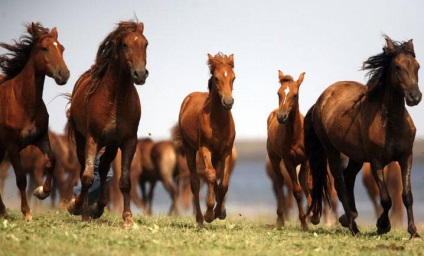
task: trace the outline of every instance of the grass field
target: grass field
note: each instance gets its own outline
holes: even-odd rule
[[[100,219],[87,222],[81,222],[80,217],[71,216],[66,211],[50,211],[35,213],[33,221],[26,223],[19,211],[9,210],[10,219],[0,221],[0,255],[182,255],[390,255],[424,255],[424,241],[409,241],[409,235],[405,229],[395,229],[385,235],[376,235],[374,226],[359,226],[362,232],[360,237],[352,237],[345,228],[338,226],[330,228],[323,226],[314,226],[310,224],[310,231],[306,232],[300,230],[299,222],[287,222],[286,227],[279,229],[258,220],[250,220],[240,216],[230,216],[226,221],[217,220],[210,224],[205,224],[205,228],[201,230],[196,228],[194,217],[176,217],[160,216],[146,217],[141,215],[133,216],[136,223],[134,228],[124,229],[122,218],[118,215],[106,212]]]

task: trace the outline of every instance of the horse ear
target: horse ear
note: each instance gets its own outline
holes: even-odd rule
[[[144,24],[141,22],[140,21],[137,27],[137,30],[141,33],[143,33],[144,29]]]
[[[229,63],[232,67],[233,69],[234,67],[234,54],[231,54],[229,57]]]
[[[415,54],[414,50],[413,39],[410,39],[407,43],[407,45],[408,51],[413,52],[411,53]]]
[[[282,71],[280,70],[278,70],[278,75],[280,83],[282,80],[284,75]]]
[[[383,51],[387,53],[391,53],[395,51],[395,46],[394,48],[393,42],[391,38],[387,36],[386,37],[385,35],[386,45],[383,49]]]
[[[57,28],[55,27],[53,28],[52,29],[50,33],[56,40],[58,39],[58,35]]]
[[[208,52],[207,56],[208,54],[208,59],[210,63],[214,58],[211,54],[209,54]]]
[[[304,71],[303,73],[301,73],[297,81],[298,86],[300,86],[303,81],[305,73]]]

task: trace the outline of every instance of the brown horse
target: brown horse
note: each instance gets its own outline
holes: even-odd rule
[[[37,188],[34,193],[38,198],[43,199],[47,197],[51,191],[53,170],[55,162],[50,146],[48,134],[48,113],[44,102],[42,98],[45,76],[53,77],[58,85],[64,85],[69,77],[69,71],[63,59],[64,47],[57,41],[58,35],[56,28],[50,30],[39,23],[33,23],[26,26],[28,35],[24,35],[13,45],[0,43],[0,46],[11,52],[0,56],[0,67],[5,75],[0,81],[0,159],[2,160],[6,151],[14,168],[17,185],[21,195],[21,210],[27,220],[31,221],[32,217],[25,192],[27,182],[25,173],[22,168],[19,151],[29,145],[34,145],[40,149],[46,159],[46,164],[45,168],[47,176],[43,186]],[[0,217],[7,217],[6,209],[0,197]]]
[[[384,178],[387,185],[388,192],[392,199],[393,206],[390,212],[390,218],[393,226],[401,226],[403,219],[402,196],[401,197],[402,189],[401,172],[399,164],[396,162],[392,162],[383,168]],[[363,168],[363,184],[374,207],[375,213],[377,218],[383,211],[382,207],[376,202],[379,197],[379,191],[378,186],[372,174],[371,167],[369,163],[364,163]]]
[[[268,129],[267,150],[271,165],[276,177],[277,201],[277,217],[276,226],[284,226],[284,201],[283,190],[284,178],[282,170],[280,168],[280,163],[283,162],[293,185],[293,194],[298,206],[299,218],[303,230],[307,230],[306,216],[303,207],[303,192],[308,198],[309,194],[307,184],[308,166],[306,157],[304,153],[303,140],[303,115],[300,113],[298,100],[299,96],[299,88],[304,78],[304,73],[301,74],[296,82],[290,75],[285,75],[279,70],[279,77],[280,87],[278,91],[279,101],[279,108],[272,111],[269,116],[267,122]],[[299,178],[295,168],[300,164]]]
[[[161,181],[171,200],[171,205],[168,214],[178,214],[178,208],[177,204],[178,194],[178,188],[174,178],[178,175],[179,170],[177,150],[175,144],[171,141],[162,141],[154,142],[149,139],[141,139],[138,144],[141,152],[142,157],[143,171],[140,177],[139,182],[143,199],[146,204],[146,211],[148,215],[152,214],[152,205],[154,189],[157,181]],[[146,194],[146,183],[150,183],[148,192]]]
[[[412,162],[412,149],[416,131],[414,124],[405,106],[405,100],[408,106],[417,105],[421,100],[422,95],[418,87],[418,72],[419,64],[415,58],[414,47],[412,41],[398,43],[385,36],[386,44],[382,53],[372,57],[364,62],[363,69],[369,70],[370,79],[366,85],[351,81],[344,81],[336,82],[325,90],[308,112],[305,118],[305,146],[310,163],[313,180],[312,203],[309,210],[313,212],[311,220],[314,224],[319,223],[322,206],[323,190],[329,198],[326,183],[328,179],[326,168],[327,160],[334,178],[336,191],[346,213],[338,219],[342,226],[348,227],[353,236],[360,233],[354,218],[358,217],[354,196],[354,185],[356,176],[364,162],[370,162],[373,174],[378,184],[383,211],[377,222],[378,234],[390,232],[391,227],[388,214],[392,204],[383,175],[383,167],[393,161],[398,161],[401,168],[403,185],[402,195],[408,218],[408,231],[412,238],[420,237],[417,232],[414,220],[412,206],[413,202],[410,177]],[[346,169],[341,167],[341,153],[350,158]]]
[[[68,211],[75,215],[82,214],[82,220],[88,220],[90,216],[98,219],[102,214],[107,203],[106,176],[112,162],[116,155],[119,147],[122,153],[122,171],[120,179],[120,188],[124,198],[124,208],[122,216],[126,227],[134,224],[130,207],[130,167],[137,144],[137,133],[141,112],[140,100],[134,84],[143,85],[148,75],[146,68],[146,55],[147,41],[143,33],[144,24],[131,21],[119,23],[116,29],[109,34],[100,45],[97,54],[95,64],[79,78],[75,85],[70,102],[71,104],[68,113],[69,135],[75,138],[77,154],[81,167],[81,180],[82,188],[80,193],[68,205]],[[101,192],[97,203],[89,207],[87,197],[88,191],[94,180],[93,170],[96,156],[104,146],[105,151],[100,160],[99,167],[99,172],[101,183]]]
[[[196,213],[196,221],[199,228],[202,228],[204,220],[210,223],[216,218],[226,219],[226,210],[223,202],[228,189],[229,175],[229,170],[226,164],[229,160],[235,137],[235,129],[234,122],[231,111],[234,101],[232,95],[233,83],[235,78],[234,67],[234,59],[233,54],[227,56],[221,53],[219,53],[214,56],[208,55],[208,61],[211,77],[208,84],[209,92],[194,92],[188,95],[184,100],[182,104],[179,116],[179,131],[175,132],[176,136],[174,138],[182,142],[191,176],[191,187],[194,198]],[[196,168],[196,155],[198,151],[205,166],[205,174],[208,185],[208,191],[206,201],[207,209],[203,218],[199,200],[199,196],[200,182]],[[216,194],[216,205],[215,204],[215,192]]]

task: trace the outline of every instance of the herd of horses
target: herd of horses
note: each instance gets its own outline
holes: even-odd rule
[[[141,112],[140,102],[135,86],[144,84],[149,74],[146,68],[146,51],[148,42],[143,33],[144,23],[130,20],[121,22],[100,44],[94,64],[79,77],[69,98],[68,118],[66,136],[52,133],[48,130],[49,117],[42,98],[45,76],[52,77],[59,86],[67,83],[70,73],[63,58],[64,47],[58,40],[57,28],[49,29],[38,23],[27,24],[27,33],[12,44],[0,43],[9,52],[0,56],[0,67],[4,75],[0,75],[0,160],[7,154],[16,176],[16,181],[21,197],[21,210],[27,220],[32,220],[32,215],[28,203],[26,174],[31,172],[38,186],[33,194],[40,199],[45,199],[55,190],[54,183],[62,197],[67,199],[66,207],[69,213],[81,216],[83,221],[101,217],[109,200],[121,211],[125,227],[134,225],[130,204],[131,200],[148,214],[152,212],[153,190],[157,181],[162,181],[171,198],[170,213],[178,213],[177,199],[182,195],[191,195],[198,228],[214,220],[226,218],[225,196],[228,190],[229,181],[237,156],[234,146],[235,126],[231,110],[234,102],[232,91],[235,78],[234,55],[216,54],[207,56],[210,75],[207,92],[193,92],[183,100],[177,125],[172,130],[173,141],[154,142],[149,139],[137,139],[137,133]],[[408,231],[412,238],[419,238],[413,216],[411,182],[412,150],[416,129],[405,105],[414,106],[420,102],[422,96],[418,86],[418,65],[412,41],[397,42],[385,36],[386,43],[381,53],[371,57],[364,62],[363,69],[368,70],[369,79],[366,85],[351,81],[339,81],[329,86],[317,99],[304,117],[299,111],[299,90],[306,73],[301,73],[297,80],[279,70],[278,108],[272,111],[268,117],[267,168],[272,179],[277,201],[277,226],[284,226],[288,203],[283,188],[285,182],[295,198],[302,230],[308,230],[307,219],[314,224],[319,224],[323,208],[336,204],[336,196],[345,211],[338,221],[354,235],[360,234],[355,220],[358,215],[355,203],[354,191],[355,177],[365,162],[368,175],[371,179],[369,192],[378,190],[381,202],[377,224],[378,234],[387,233],[392,228],[388,213],[392,206],[391,196],[400,195],[407,211]],[[88,203],[88,192],[94,181],[94,171],[100,174],[100,196],[94,204]],[[200,188],[203,183],[207,185],[206,210],[203,215],[200,203]],[[74,197],[71,189],[79,179],[82,190]],[[107,174],[111,165],[116,173],[108,185]],[[0,197],[0,217],[7,217],[6,209]],[[98,170],[95,169],[95,160],[101,154]],[[398,182],[395,192],[391,192],[394,180]],[[141,190],[142,198],[138,197],[138,186]],[[302,201],[306,198],[307,210]],[[76,172],[65,172],[73,168]]]

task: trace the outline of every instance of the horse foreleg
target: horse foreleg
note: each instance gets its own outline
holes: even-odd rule
[[[284,215],[285,209],[284,211],[285,205],[284,196],[283,191],[284,177],[280,168],[280,165],[281,159],[276,156],[272,154],[268,154],[273,171],[275,174],[275,180],[277,195],[277,215],[276,226],[279,227],[283,227],[285,224]]]
[[[213,207],[214,209],[215,203],[215,188],[217,181],[217,177],[216,172],[212,164],[212,158],[211,153],[208,148],[202,146],[199,150],[200,156],[204,164],[205,168],[205,176],[207,183],[208,188],[207,193],[206,203],[207,209],[204,215],[204,217],[205,221],[209,223],[213,221],[215,217]]]
[[[217,191],[218,196],[217,199],[217,204],[215,208],[215,218],[224,219],[226,218],[225,197],[228,190],[228,186],[231,173],[230,166],[231,159],[232,155],[228,155],[220,162],[219,167],[219,173],[222,173],[221,181],[220,181],[218,190]]]
[[[147,215],[152,215],[152,206],[154,195],[154,191],[156,184],[156,180],[152,180],[150,185],[149,187],[149,191],[147,195]]]
[[[407,213],[408,227],[408,231],[411,235],[411,239],[421,238],[417,231],[415,224],[413,213],[413,197],[411,187],[411,181],[410,179],[412,163],[412,153],[399,162],[401,168],[402,180],[403,189],[402,190],[402,197]]]
[[[378,230],[377,229],[378,234],[383,234],[389,232],[391,229],[391,225],[389,217],[389,211],[392,206],[392,202],[389,194],[387,188],[384,177],[383,167],[379,164],[371,163],[371,166],[372,172],[379,188],[380,194],[380,198],[381,206],[383,207],[383,211],[377,221],[376,225]]]
[[[77,150],[77,154],[81,167],[80,177],[81,183],[81,190],[79,194],[75,197],[75,200],[71,200],[67,207],[68,211],[69,212],[74,215],[82,215],[82,221],[88,221],[90,213],[88,211],[88,190],[92,185],[94,181],[94,165],[98,150],[97,149],[97,145],[94,140],[91,136],[87,136],[86,140],[82,139],[84,138],[76,133],[75,134]]]
[[[42,137],[35,145],[36,146],[40,149],[42,153],[45,157],[45,167],[46,179],[43,185],[38,187],[34,190],[34,195],[38,198],[42,200],[48,197],[50,194],[52,187],[53,173],[56,161],[51,149],[50,142],[50,140],[47,131]]]
[[[354,187],[356,179],[356,177],[358,173],[361,169],[363,163],[355,161],[351,159],[350,158],[347,167],[343,170],[344,175],[344,179],[346,187],[347,193],[347,197],[350,209],[351,210],[353,219],[356,219],[358,215],[358,210],[357,212],[354,193]]]
[[[18,151],[14,150],[8,150],[8,154],[14,170],[16,178],[16,183],[21,195],[21,211],[24,215],[25,216],[25,220],[29,221],[32,220],[32,216],[29,205],[28,205],[26,193],[27,181],[26,174],[22,168],[20,156]]]
[[[130,196],[131,186],[131,178],[130,173],[131,167],[131,163],[133,159],[137,144],[137,140],[136,135],[134,138],[130,139],[124,143],[121,147],[122,156],[122,160],[120,184],[120,189],[123,195],[124,204],[124,208],[122,216],[124,220],[124,227],[130,227],[134,225],[134,222],[132,218],[132,213],[130,207],[131,200]]]
[[[92,218],[98,218],[102,216],[104,209],[107,204],[108,200],[107,189],[107,175],[110,169],[110,165],[116,155],[117,151],[117,147],[108,146],[104,153],[100,158],[100,162],[98,167],[98,171],[100,178],[100,194],[96,204],[94,204],[91,207],[90,214]]]
[[[287,171],[290,176],[293,186],[293,195],[295,198],[298,208],[298,217],[301,223],[301,226],[303,230],[308,230],[308,226],[306,222],[306,215],[303,208],[303,195],[304,191],[301,186],[299,182],[295,164],[292,161],[288,160],[284,161],[286,166]],[[305,164],[302,164],[299,173],[303,180],[305,180],[304,186],[306,186],[306,178],[304,177],[306,173],[306,168]],[[310,193],[306,193],[307,195]]]

